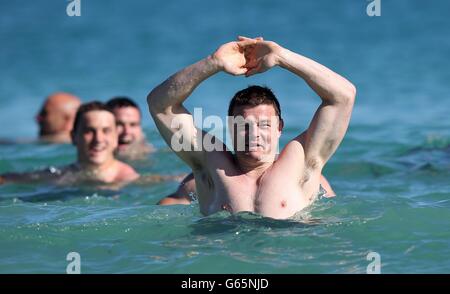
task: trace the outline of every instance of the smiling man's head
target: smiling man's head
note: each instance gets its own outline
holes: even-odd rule
[[[77,147],[78,159],[79,163],[99,167],[108,163],[114,160],[114,152],[117,147],[118,141],[118,137],[116,125],[115,116],[107,106],[101,102],[95,101],[81,105],[77,112],[72,132],[72,142]]]
[[[144,139],[144,134],[141,125],[141,113],[139,108],[137,104],[127,97],[117,97],[108,101],[106,105],[114,114],[116,118],[117,127],[118,131],[118,150],[119,154],[129,151],[132,146],[137,143],[141,143]]]

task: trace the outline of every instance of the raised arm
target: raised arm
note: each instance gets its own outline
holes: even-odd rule
[[[306,132],[294,139],[301,142],[303,146],[305,154],[305,162],[307,166],[317,168],[321,170],[330,157],[335,151],[342,140],[348,127],[355,98],[356,90],[353,84],[341,76],[322,65],[310,59],[290,51],[273,42],[264,41],[260,41],[254,46],[250,47],[246,55],[250,56],[248,76],[254,74],[263,72],[272,67],[277,65],[301,77],[318,95],[322,99],[322,103],[317,110]],[[240,40],[248,40],[241,36]]]
[[[203,141],[203,133],[195,128],[192,115],[189,112],[183,105],[183,103],[201,82],[220,71],[224,71],[233,75],[244,75],[248,70],[243,66],[246,64],[243,46],[257,42],[254,40],[245,40],[238,42],[232,42],[222,45],[215,53],[196,63],[176,73],[151,91],[147,98],[149,109],[159,131],[167,143],[177,154],[183,160],[194,169],[203,165],[204,157],[202,152],[197,150],[203,150],[200,145]]]

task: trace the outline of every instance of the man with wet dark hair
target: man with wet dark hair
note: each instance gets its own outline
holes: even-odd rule
[[[281,115],[280,103],[270,88],[253,85],[236,93],[230,101],[228,111],[228,116],[233,118],[235,107],[248,106],[255,106],[263,104],[272,105],[281,125],[283,126],[283,121]],[[157,203],[160,205],[190,204],[196,193],[194,174],[190,174],[182,181],[175,192],[168,196],[162,199]],[[321,175],[320,182],[321,188],[323,192],[323,196],[330,197],[336,196],[328,181],[323,175]]]
[[[322,170],[341,142],[348,127],[356,94],[356,90],[352,83],[324,66],[308,58],[293,52],[275,43],[258,38],[254,39],[239,37],[239,41],[226,43],[210,56],[176,73],[151,91],[147,98],[150,112],[163,138],[176,154],[190,166],[193,172],[201,213],[208,215],[223,210],[233,213],[244,211],[255,212],[267,217],[282,219],[291,217],[299,211],[313,203],[323,192],[320,185]],[[193,117],[185,107],[183,103],[200,83],[218,72],[224,72],[234,75],[250,76],[264,72],[274,67],[280,67],[294,74],[306,82],[322,101],[315,114],[308,128],[290,141],[278,156],[278,147],[283,125],[276,107],[270,103],[256,103],[260,98],[256,97],[255,102],[234,105],[231,110],[232,117],[228,119],[235,153],[230,152],[218,138],[195,127]],[[215,149],[205,148],[204,142],[213,142]]]
[[[142,129],[141,122],[141,112],[138,105],[128,97],[114,97],[106,103],[107,107],[115,114],[118,132],[118,146],[116,153],[120,158],[129,159],[139,159],[144,157],[153,150],[152,146],[146,142],[145,135]]]
[[[242,106],[257,106],[263,104],[272,105],[280,121],[282,121],[281,114],[281,110],[280,105],[278,100],[270,88],[256,85],[253,85],[237,92],[230,101],[228,109],[228,115],[229,117],[233,116],[234,111],[235,107]]]

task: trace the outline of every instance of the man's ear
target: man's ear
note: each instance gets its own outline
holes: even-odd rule
[[[284,126],[284,121],[281,117],[279,120],[279,131],[281,132],[283,130]]]
[[[72,129],[73,127],[73,119],[72,117],[68,115],[64,115],[64,130],[66,130],[67,131]]]
[[[116,151],[119,145],[118,143],[119,141],[119,135],[117,130],[116,128],[116,133],[115,148],[114,148]]]

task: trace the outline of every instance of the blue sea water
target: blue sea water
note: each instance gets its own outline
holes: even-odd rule
[[[187,167],[165,146],[146,110],[145,97],[149,91],[175,71],[204,57],[238,35],[261,36],[320,62],[346,77],[356,85],[358,94],[350,127],[344,141],[324,171],[338,195],[335,199],[318,202],[295,220],[276,221],[247,213],[232,216],[220,213],[206,218],[199,213],[198,205],[167,207],[155,206],[157,200],[175,190],[176,182],[145,186],[131,185],[119,191],[96,190],[88,187],[63,188],[46,185],[0,185],[0,273],[65,273],[68,253],[74,251],[80,253],[82,273],[365,273],[369,262],[366,258],[369,252],[380,253],[382,273],[450,273],[450,180],[450,90],[450,25],[448,1],[381,0],[381,17],[369,17],[366,13],[367,0],[278,1],[199,1],[157,1],[81,0],[81,17],[66,16],[67,1],[1,1],[0,8],[0,138],[35,138],[37,130],[33,118],[47,94],[60,90],[74,93],[86,101],[94,99],[105,101],[114,95],[128,95],[135,99],[143,109],[145,133],[159,151],[135,166],[142,173],[178,174],[188,172]],[[212,114],[225,116],[224,110],[233,93],[250,84],[266,84],[279,96],[286,125],[282,139],[282,145],[306,127],[320,100],[303,82],[289,72],[275,69],[249,79],[218,74],[202,84],[187,102],[188,108],[203,107],[204,116]],[[0,173],[27,171],[70,163],[75,160],[75,149],[69,145],[18,144],[0,146]]]

